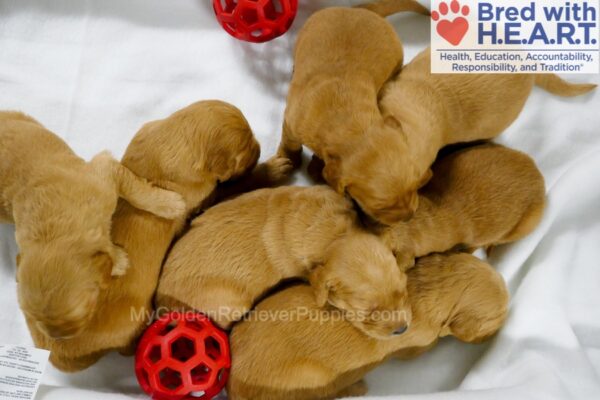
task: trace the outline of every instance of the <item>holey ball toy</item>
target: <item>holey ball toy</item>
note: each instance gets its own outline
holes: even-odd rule
[[[227,335],[212,324],[208,317],[201,314],[172,312],[162,317],[151,325],[143,335],[136,352],[135,367],[136,376],[143,390],[156,400],[165,400],[210,399],[217,395],[224,387],[228,378],[231,361]]]
[[[213,6],[217,19],[224,29],[231,35],[238,39],[250,42],[259,43],[268,41],[282,35],[289,29],[293,22],[297,12],[298,6],[298,0],[213,0]]]

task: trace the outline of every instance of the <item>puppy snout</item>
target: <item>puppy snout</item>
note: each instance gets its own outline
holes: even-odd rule
[[[396,336],[401,335],[406,332],[408,328],[408,324],[403,324],[395,329],[392,334],[392,335]]]

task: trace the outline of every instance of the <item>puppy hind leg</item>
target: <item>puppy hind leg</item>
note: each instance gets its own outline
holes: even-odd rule
[[[219,198],[227,197],[263,188],[273,187],[288,178],[294,168],[291,160],[287,158],[276,155],[264,162],[256,166],[249,175],[232,182],[227,182],[219,187],[220,191]]]
[[[150,182],[136,175],[131,171],[116,160],[107,152],[102,152],[91,161],[92,165],[97,168],[100,174],[108,174],[110,179],[112,179],[117,189],[118,195],[126,200],[133,206],[137,208],[167,219],[175,219],[183,216],[185,212],[186,208],[185,202],[180,194],[153,186]]]

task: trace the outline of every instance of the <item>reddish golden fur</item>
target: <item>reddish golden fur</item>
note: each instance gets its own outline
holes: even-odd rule
[[[246,121],[236,108],[225,103],[216,101],[206,101],[193,104],[165,119],[147,124],[137,133],[123,157],[123,164],[140,176],[150,180],[156,185],[178,192],[185,200],[185,212],[186,216],[205,205],[218,182],[241,176],[254,167],[259,156],[259,147]],[[114,242],[122,246],[129,254],[131,268],[123,278],[107,281],[107,287],[100,293],[95,310],[83,332],[76,337],[65,340],[50,339],[39,330],[34,320],[27,318],[28,325],[36,346],[51,350],[50,360],[58,368],[64,371],[76,371],[89,367],[107,352],[114,349],[129,354],[138,336],[145,328],[152,309],[152,299],[156,287],[163,258],[174,237],[184,225],[185,216],[172,222],[133,208],[125,202],[121,201],[113,218],[112,235]],[[280,172],[271,170],[271,164],[259,169],[264,176],[276,176]]]
[[[377,211],[384,207],[376,200],[364,201],[364,192],[371,193],[384,187],[406,187],[405,182],[397,182],[395,176],[381,173],[389,161],[385,157],[371,158],[372,154],[381,151],[376,137],[394,135],[395,131],[386,125],[377,104],[377,96],[384,83],[402,66],[403,58],[402,45],[393,28],[382,16],[401,11],[413,11],[428,15],[428,10],[413,0],[388,0],[362,6],[369,9],[332,7],[317,12],[310,17],[299,34],[295,49],[293,75],[288,95],[283,127],[282,139],[277,156],[290,158],[298,167],[303,143],[325,161],[324,175],[327,182],[339,193],[349,193],[366,212],[377,218]],[[403,210],[415,201],[414,197],[393,200],[406,203],[406,207],[398,208],[396,217],[402,216]],[[388,148],[390,154],[399,155],[401,148]],[[370,179],[376,180],[376,184],[369,184]]]
[[[494,334],[502,325],[507,314],[508,294],[501,276],[488,265],[467,253],[466,254],[434,255],[420,259],[415,267],[408,272],[408,289],[412,305],[413,321],[409,329],[404,335],[388,340],[375,340],[363,334],[348,321],[333,319],[326,321],[305,317],[283,319],[271,318],[263,319],[257,314],[257,318],[244,321],[235,326],[230,338],[232,349],[232,367],[228,385],[228,393],[231,400],[294,400],[325,399],[366,394],[366,385],[361,380],[365,374],[392,356],[407,358],[415,356],[432,347],[439,337],[451,335],[465,342],[479,342]],[[255,313],[269,313],[286,312],[290,315],[315,315],[319,312],[328,313],[316,306],[311,288],[304,286],[296,286],[282,291],[266,299],[256,307]]]
[[[375,178],[371,183],[371,191],[363,194],[370,204],[380,198],[407,197],[417,189],[429,175],[429,169],[440,149],[448,144],[494,138],[503,132],[519,115],[534,85],[538,85],[554,94],[562,96],[576,96],[588,92],[597,86],[592,84],[571,84],[552,74],[537,75],[529,74],[430,74],[430,48],[421,53],[405,67],[395,80],[387,84],[382,91],[380,106],[387,123],[395,128],[395,135],[378,137],[377,153],[360,165],[362,170],[377,158],[387,159],[386,168],[379,170],[396,177],[397,181],[403,185],[391,186],[381,185]],[[381,222],[393,223],[397,206],[384,213],[388,218],[380,218]],[[364,172],[363,178],[367,179],[378,171]]]
[[[316,292],[317,302],[321,307],[328,303],[348,312],[363,313],[365,321],[355,323],[363,331],[375,337],[384,338],[403,332],[410,319],[410,309],[406,296],[406,279],[398,268],[392,253],[375,235],[360,230],[350,203],[326,186],[311,187],[285,187],[256,191],[215,206],[193,221],[191,229],[175,244],[165,263],[159,284],[156,301],[159,307],[191,309],[206,313],[221,327],[227,329],[249,311],[257,300],[283,280],[293,278],[309,279]],[[394,317],[386,321],[374,321],[371,314],[374,310],[395,312]]]
[[[16,223],[16,238],[20,253],[17,258],[19,287],[18,294],[21,308],[43,333],[51,337],[62,338],[75,336],[84,329],[97,303],[100,292],[113,277],[125,274],[129,265],[126,252],[111,241],[111,219],[120,196],[137,207],[169,219],[180,217],[184,211],[184,200],[176,193],[153,187],[150,183],[136,176],[106,153],[101,153],[88,163],[76,156],[64,141],[30,117],[18,112],[0,112],[0,222]]]
[[[444,157],[433,165],[434,177],[420,193],[420,206],[413,219],[383,229],[383,237],[393,250],[401,267],[412,266],[414,258],[459,247],[466,250],[516,241],[530,233],[538,224],[541,219],[545,205],[545,194],[544,179],[532,159],[523,153],[499,145],[485,144],[464,149]]]

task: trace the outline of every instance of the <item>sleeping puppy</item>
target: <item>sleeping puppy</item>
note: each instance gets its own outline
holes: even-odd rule
[[[393,250],[400,266],[404,268],[412,266],[415,258],[434,252],[443,252],[451,249],[472,250],[520,240],[536,228],[542,217],[545,204],[545,190],[543,177],[531,158],[523,153],[499,145],[485,144],[471,147],[452,153],[433,165],[434,177],[420,193],[420,206],[412,220],[379,229],[383,239]]]
[[[356,326],[372,337],[387,339],[404,331],[410,320],[410,308],[406,294],[406,278],[397,267],[393,254],[375,235],[361,231],[350,203],[326,186],[312,187],[283,187],[252,192],[213,207],[193,221],[190,230],[176,242],[165,263],[157,291],[156,303],[159,308],[200,311],[206,314],[222,328],[229,329],[233,322],[240,320],[256,302],[282,281],[297,278],[309,280],[315,292],[316,301],[319,306],[332,305],[345,313],[357,315]],[[384,321],[377,321],[374,312],[389,312],[394,317]]]
[[[235,326],[230,337],[232,364],[227,390],[230,400],[296,400],[325,399],[364,395],[367,389],[362,379],[365,374],[393,356],[404,358],[413,357],[433,347],[440,337],[451,335],[464,342],[479,343],[492,335],[502,326],[507,314],[508,294],[502,277],[487,264],[469,254],[433,255],[419,259],[415,268],[408,272],[408,291],[411,299],[413,318],[410,328],[404,335],[387,340],[376,340],[357,330],[349,320],[331,317],[334,311],[320,310],[308,286],[297,286],[286,289],[262,301],[253,312],[253,316]],[[286,315],[290,318],[263,318],[264,315]]]
[[[364,192],[360,202],[368,213],[369,206],[379,208],[379,222],[393,223],[406,213],[405,202],[394,203],[393,199],[404,199],[415,195],[417,189],[430,175],[430,167],[440,149],[449,144],[494,138],[504,131],[519,115],[535,84],[556,95],[563,96],[577,96],[588,92],[597,86],[592,84],[571,84],[552,74],[431,74],[430,48],[428,48],[406,65],[396,79],[385,86],[382,92],[380,107],[388,125],[395,127],[396,135],[374,137],[379,158],[389,161],[387,168],[380,168],[360,159],[352,170],[355,180],[365,182],[370,188]],[[383,173],[396,176],[396,186],[384,185],[376,176]],[[410,211],[415,211],[418,202],[409,203]],[[384,208],[385,204],[393,204],[389,209]]]
[[[22,309],[46,335],[58,339],[78,335],[89,321],[90,311],[95,309],[100,291],[112,277],[124,275],[129,265],[126,252],[111,241],[111,220],[119,197],[126,199],[131,205],[166,219],[180,218],[183,214],[185,204],[179,194],[155,187],[120,164],[107,153],[102,153],[87,163],[73,152],[64,141],[30,117],[17,112],[0,112],[0,222],[16,223],[16,240],[20,250],[18,258],[19,300]]]
[[[105,279],[96,301],[91,304],[85,303],[78,293],[64,293],[51,288],[41,293],[49,304],[60,301],[82,304],[82,308],[95,306],[87,310],[89,320],[79,335],[69,338],[53,338],[44,333],[34,316],[26,314],[26,319],[36,346],[51,351],[50,361],[59,369],[65,371],[78,371],[88,367],[110,350],[116,350],[130,354],[137,338],[152,318],[152,300],[164,256],[174,237],[183,227],[187,216],[208,203],[210,193],[216,186],[218,181],[224,181],[244,175],[252,170],[259,156],[259,146],[242,114],[237,108],[219,101],[202,101],[194,104],[162,120],[145,125],[136,135],[127,149],[122,162],[127,168],[162,188],[176,191],[185,201],[184,215],[175,220],[167,220],[132,207],[129,203],[121,201],[113,218],[112,231],[113,240],[127,251],[131,266],[127,274],[119,279]],[[89,270],[82,268],[80,275],[72,275],[67,271],[61,272],[63,284],[70,284],[70,279],[79,279],[78,285]],[[100,260],[93,266],[106,277],[110,277],[110,267]],[[18,274],[20,287],[23,282],[22,265]],[[267,175],[276,176],[278,171],[270,171]],[[266,165],[261,172],[268,170],[272,166]]]
[[[370,196],[386,187],[404,188],[409,183],[415,185],[414,190],[418,189],[418,183],[397,181],[405,176],[391,169],[398,154],[405,154],[399,146],[382,149],[375,137],[397,135],[395,129],[385,124],[377,103],[378,94],[384,83],[401,68],[403,61],[402,45],[393,28],[383,17],[401,11],[413,11],[429,16],[428,10],[414,0],[385,0],[355,8],[332,7],[317,12],[310,17],[300,32],[295,46],[293,75],[288,95],[284,119],[282,138],[277,156],[291,159],[295,166],[299,166],[303,143],[325,161],[324,178],[340,194],[348,193],[366,212],[379,220],[379,210],[387,207],[388,198],[374,199]],[[396,197],[392,201],[401,203],[394,211],[394,218],[408,217],[409,213],[403,210],[414,210],[415,196]],[[354,179],[364,169],[369,169],[358,179]],[[395,141],[389,141],[388,146],[394,146]],[[377,155],[385,150],[383,157]]]

